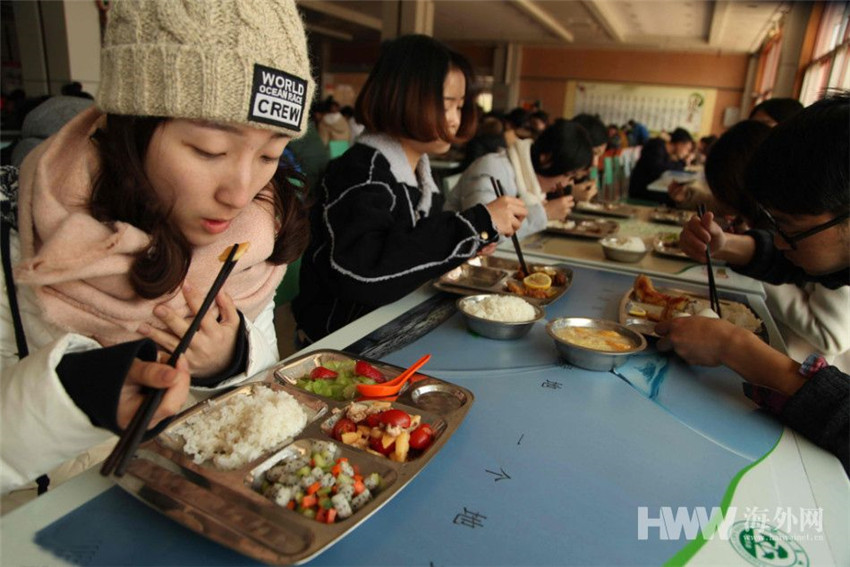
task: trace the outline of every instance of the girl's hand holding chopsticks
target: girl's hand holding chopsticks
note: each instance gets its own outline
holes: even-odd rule
[[[548,220],[554,220],[561,221],[565,220],[573,209],[575,204],[574,199],[571,195],[566,195],[553,199],[547,198],[543,204],[546,215]]]
[[[164,363],[142,361],[138,359],[134,360],[128,372],[123,386],[120,392],[116,418],[117,425],[122,429],[126,429],[138,409],[144,400],[150,388],[165,390],[162,402],[154,414],[147,429],[154,427],[163,419],[177,413],[181,409],[187,398],[191,379],[188,366],[185,357],[181,357],[174,368]]]
[[[519,228],[522,222],[528,213],[527,209],[523,201],[519,198],[508,196],[502,196],[491,202],[485,206],[490,214],[494,226],[499,233],[506,236],[512,236]]]
[[[230,296],[224,292],[219,292],[215,299],[216,309],[210,309],[203,318],[199,328],[185,354],[191,375],[200,378],[214,375],[228,367],[232,360],[240,324],[239,315]],[[204,299],[204,294],[186,284],[182,291],[191,312],[189,318],[184,318],[165,305],[159,305],[154,310],[154,314],[166,325],[166,329],[159,329],[146,325],[139,327],[139,333],[151,338],[163,349],[169,353],[173,352],[192,322]]]
[[[146,388],[144,398],[110,454],[103,463],[100,470],[102,475],[107,476],[113,474],[118,477],[123,476],[146,432],[149,428],[151,421],[158,413],[159,407],[169,390],[161,388]],[[249,248],[249,243],[231,245],[219,256],[222,266],[211,287],[197,310],[195,316],[181,339],[172,352],[167,364],[176,368],[179,361],[190,345],[195,335],[199,330],[206,314],[240,257]]]

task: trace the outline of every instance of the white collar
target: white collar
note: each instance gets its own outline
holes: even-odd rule
[[[386,158],[390,165],[391,172],[396,180],[411,186],[418,187],[423,194],[417,209],[425,214],[430,210],[433,194],[439,192],[432,177],[429,158],[427,154],[423,154],[419,162],[415,174],[412,169],[403,148],[398,140],[386,134],[365,133],[357,138],[357,142],[376,149]]]

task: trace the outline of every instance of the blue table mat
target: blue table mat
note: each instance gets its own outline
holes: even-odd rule
[[[637,540],[638,508],[719,506],[730,481],[739,471],[769,451],[781,435],[782,427],[743,398],[740,379],[727,369],[688,368],[674,357],[649,352],[616,373],[577,370],[559,359],[541,324],[521,341],[495,341],[470,334],[455,315],[424,336],[383,359],[404,366],[428,351],[434,355],[426,372],[469,388],[477,397],[464,423],[423,472],[374,516],[309,564],[323,565],[659,565],[674,555],[687,540]],[[82,565],[254,565],[253,561],[206,540],[113,488],[37,533],[37,543]],[[617,305],[633,277],[575,268],[575,283],[565,296],[547,307],[547,319],[563,315],[616,317]]]

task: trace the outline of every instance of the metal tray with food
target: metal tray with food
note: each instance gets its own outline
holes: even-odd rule
[[[464,295],[474,295],[484,293],[492,293],[521,296],[540,305],[546,305],[558,299],[568,290],[572,283],[573,273],[571,269],[564,267],[531,263],[528,267],[532,274],[521,274],[519,261],[489,256],[474,258],[443,275],[435,281],[434,287],[443,291]]]
[[[650,220],[656,223],[677,225],[678,226],[683,226],[695,213],[694,211],[686,210],[671,209],[666,207],[659,207],[654,209],[650,215]]]
[[[653,251],[659,255],[692,261],[690,257],[679,248],[679,233],[658,233],[653,239]]]
[[[188,528],[231,549],[267,564],[299,564],[314,558],[375,513],[409,483],[443,447],[463,421],[475,397],[463,387],[420,373],[394,398],[345,402],[310,393],[294,385],[299,378],[330,362],[364,361],[388,379],[403,373],[403,368],[333,350],[316,350],[267,371],[263,379],[224,391],[184,411],[159,435],[141,446],[118,484],[141,501]]]
[[[575,218],[571,217],[564,221],[551,220],[547,222],[546,232],[562,235],[593,239],[599,239],[616,233],[619,229],[619,225],[616,221],[592,218]]]
[[[633,287],[626,292],[620,302],[619,309],[619,322],[649,337],[658,337],[653,328],[657,322],[677,317],[698,315],[717,317],[711,312],[710,301],[706,292],[664,288],[656,289],[648,276],[641,274],[636,277]],[[747,304],[727,298],[721,297],[720,301],[722,318],[754,333],[767,343],[769,339],[764,323]]]
[[[621,218],[631,218],[635,216],[637,210],[632,207],[624,204],[616,203],[606,203],[586,202],[576,203],[574,211],[587,214],[616,217]]]

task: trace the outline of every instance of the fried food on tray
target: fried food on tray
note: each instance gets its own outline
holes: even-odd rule
[[[540,299],[546,299],[553,296],[558,291],[554,288],[566,286],[567,282],[567,276],[565,272],[549,266],[533,266],[531,275],[525,275],[523,271],[519,268],[513,275],[513,279],[509,279],[505,284],[506,291],[522,296]]]
[[[514,272],[513,277],[518,280],[523,281],[527,276],[536,273],[542,273],[548,275],[551,279],[551,285],[558,286],[565,286],[567,281],[566,273],[560,270],[547,266],[536,266],[531,268],[532,274],[526,274],[521,268]]]
[[[634,284],[634,290],[636,299],[643,303],[661,306],[663,309],[660,315],[652,313],[648,313],[648,317],[653,320],[666,320],[672,318],[676,311],[685,311],[690,299],[684,296],[675,296],[662,293],[655,289],[649,277],[643,274],[641,274],[636,277]]]

